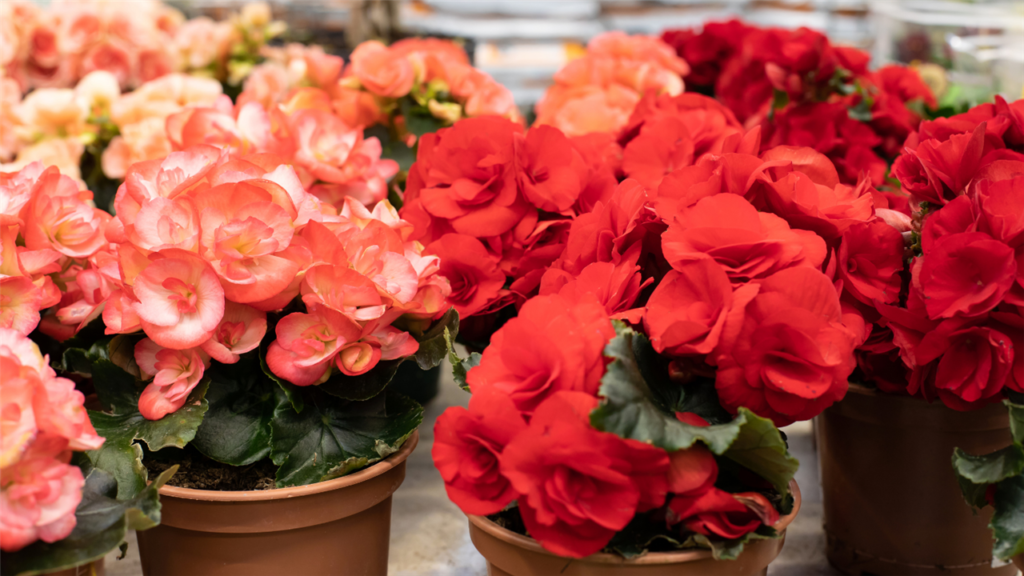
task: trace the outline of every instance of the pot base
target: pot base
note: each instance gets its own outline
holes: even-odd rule
[[[795,498],[793,511],[774,525],[780,534],[780,538],[750,541],[736,560],[715,560],[709,550],[691,550],[651,553],[629,560],[615,554],[599,553],[579,559],[558,556],[541,547],[535,540],[508,530],[483,517],[469,516],[470,537],[474,545],[488,562],[488,576],[546,576],[554,574],[562,576],[766,576],[768,564],[777,557],[784,545],[786,529],[798,513],[801,503],[799,488],[794,481],[790,486]]]
[[[891,559],[878,558],[853,548],[846,543],[827,534],[826,556],[831,565],[844,574],[851,576],[864,576],[882,574],[908,576],[936,576],[973,575],[981,573],[987,576],[1016,576],[1016,567],[1009,565],[995,569],[991,568],[991,561],[959,566],[915,565]]]
[[[351,475],[310,485],[262,491],[223,492],[196,490],[165,486],[160,491],[163,517],[161,525],[137,534],[144,576],[278,576],[296,574],[307,576],[376,576],[387,573],[392,495],[405,478],[405,461],[417,444],[418,434],[414,432],[398,451],[382,461]]]

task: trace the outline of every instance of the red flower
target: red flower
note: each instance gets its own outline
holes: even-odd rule
[[[905,191],[921,200],[943,205],[963,192],[968,184],[982,166],[982,159],[986,151],[985,136],[985,125],[981,124],[971,133],[952,135],[944,142],[933,140],[924,141],[913,151],[907,150],[894,167],[894,174],[903,184],[903,178],[907,177],[910,183],[909,189],[904,185]],[[927,187],[923,183],[920,175],[923,171],[927,176]],[[917,168],[912,164],[915,160],[921,164],[922,168]]]
[[[854,368],[853,349],[859,337],[842,324],[842,312],[835,288],[824,274],[811,268],[797,267],[778,272],[759,284],[749,284],[737,290],[733,307],[729,313],[719,346],[714,355],[718,365],[716,384],[722,405],[732,412],[744,406],[782,426],[797,420],[808,420],[845,395],[847,378]],[[755,291],[757,296],[749,300],[740,294]]]
[[[733,19],[726,22],[707,22],[699,34],[689,30],[666,30],[662,35],[662,40],[676,49],[677,53],[691,66],[691,72],[684,78],[688,84],[703,86],[714,86],[724,62],[728,60],[739,46],[743,37],[751,28],[738,19]]]
[[[578,199],[588,174],[584,160],[561,131],[549,126],[539,126],[530,130],[525,137],[517,141],[517,149],[520,173],[520,185],[524,196],[538,209],[550,212],[566,213]]]
[[[475,237],[498,236],[519,224],[531,207],[518,192],[514,139],[522,131],[519,125],[498,117],[480,117],[461,120],[451,127],[426,135],[420,140],[416,163],[411,171],[403,213],[410,210],[423,210],[429,217],[444,221],[453,231]]]
[[[557,293],[573,301],[584,298],[586,294],[593,294],[601,302],[609,316],[613,318],[626,320],[632,323],[638,323],[642,317],[643,308],[631,308],[640,295],[641,290],[652,281],[642,282],[640,268],[636,263],[636,257],[640,255],[637,245],[631,257],[626,257],[619,265],[608,262],[597,262],[587,265],[577,277],[557,268],[549,268],[540,280],[540,295]]]
[[[869,223],[855,223],[843,234],[838,256],[839,260],[838,272],[844,283],[844,289],[858,300],[870,306],[875,302],[892,303],[898,300],[901,287],[900,273],[903,269],[903,259],[904,241],[901,233],[882,220],[875,220]]]
[[[659,215],[668,220],[681,209],[692,206],[703,198],[722,193],[729,193],[747,197],[753,183],[753,175],[765,164],[758,156],[736,153],[728,153],[720,156],[712,155],[704,156],[694,165],[674,171],[666,176],[658,188],[653,203]]]
[[[785,220],[768,213],[760,213],[742,197],[732,194],[719,194],[699,201],[692,207],[681,210],[669,222],[669,227],[663,236],[663,251],[668,262],[678,269],[683,261],[711,257],[724,269],[734,287],[750,281],[764,279],[782,269],[797,266],[820,268],[826,254],[825,242],[813,232],[790,229]]]
[[[726,313],[733,304],[734,294],[728,277],[720,265],[710,258],[698,258],[681,262],[661,280],[648,301],[643,318],[644,328],[657,352],[675,356],[690,354],[708,354],[717,346],[725,323]],[[754,294],[747,292],[737,294],[741,297],[750,297]]]
[[[736,539],[754,531],[763,524],[771,526],[778,521],[778,513],[762,494],[754,492],[734,494],[713,487],[703,493],[678,495],[670,501],[669,508],[686,529],[705,535],[714,535],[727,539]]]
[[[950,393],[968,404],[994,397],[1002,391],[1013,366],[1015,353],[1012,341],[1003,333],[987,326],[972,326],[960,319],[944,320],[935,330],[926,334],[917,351],[919,362],[926,363],[938,359],[934,385],[941,397]]]
[[[625,440],[613,434],[598,431],[589,426],[589,412],[599,404],[595,397],[577,392],[560,392],[547,399],[536,411],[527,430],[520,434],[507,445],[501,457],[501,471],[521,495],[518,499],[519,509],[528,532],[545,548],[558,555],[580,558],[599,551],[632,520],[635,513],[663,505],[667,490],[668,455],[662,450],[633,440]]]
[[[950,318],[957,316],[978,316],[998,305],[1016,280],[1017,268],[1014,251],[1005,244],[982,232],[967,232],[938,237],[929,251],[916,261],[912,269],[914,284],[923,296],[928,316],[933,319]]]
[[[490,345],[484,351],[480,364],[468,372],[467,381],[474,392],[485,387],[494,387],[511,397],[519,410],[529,415],[547,398],[559,391],[580,391],[595,395],[605,370],[603,348],[615,334],[604,308],[594,295],[588,294],[575,300],[559,295],[538,296],[527,301],[520,310],[518,316],[508,322],[492,336]]]
[[[489,253],[480,241],[470,236],[458,234],[446,234],[426,247],[425,252],[440,257],[440,274],[449,280],[452,290],[448,300],[456,309],[460,316],[464,318],[475,314],[486,308],[502,296],[506,275],[498,268],[499,260]]]
[[[671,116],[663,116],[656,122],[645,122],[637,137],[624,146],[622,170],[647,188],[656,188],[667,174],[677,169],[691,165],[695,157],[694,139],[690,134],[684,121],[679,118]]]
[[[526,423],[510,399],[502,393],[492,388],[484,388],[474,393],[469,403],[469,410],[459,407],[449,407],[437,420],[434,427],[435,439],[432,450],[433,459],[443,479],[448,496],[465,514],[484,515],[496,513],[517,497],[516,491],[502,474],[499,467],[499,459],[506,446],[521,432],[526,429]]]

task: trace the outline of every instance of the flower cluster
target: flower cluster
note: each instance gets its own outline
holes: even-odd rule
[[[700,33],[690,30],[669,30],[661,36],[693,67],[686,79],[697,90],[714,95],[748,127],[759,125],[763,128],[762,152],[780,145],[806,146],[814,148],[832,159],[844,183],[853,183],[866,173],[876,187],[884,183],[888,163],[896,157],[905,138],[918,127],[924,105],[936,107],[935,97],[914,70],[901,66],[887,66],[875,71],[868,71],[869,53],[853,48],[832,45],[824,35],[808,29],[759,28],[734,20],[726,22],[706,24]]]
[[[674,54],[672,48],[656,38],[640,35],[629,35],[618,31],[601,34],[588,43],[585,55],[570,62],[555,74],[554,83],[536,105],[537,125],[552,125],[570,136],[578,136],[593,132],[615,132],[624,126],[641,97],[648,93],[676,95],[684,90],[683,77],[690,71],[685,61]]]
[[[102,314],[108,335],[142,332],[147,336],[136,344],[133,355],[145,379],[152,378],[139,400],[140,413],[153,420],[180,409],[212,360],[230,365],[259,345],[268,328],[266,312],[279,311],[301,296],[301,310],[286,315],[277,323],[275,337],[267,352],[267,364],[276,376],[301,386],[323,383],[335,369],[350,376],[367,372],[381,360],[405,358],[419,347],[409,333],[392,325],[400,320],[406,325],[428,324],[446,311],[447,282],[437,276],[437,257],[422,256],[419,244],[409,241],[411,229],[385,201],[369,211],[360,203],[348,200],[340,212],[311,195],[286,160],[266,154],[235,154],[207,145],[197,145],[163,158],[132,165],[114,201],[117,215],[106,229],[107,238],[116,245],[116,257],[103,277],[106,296]]]
[[[99,315],[104,300],[109,293],[107,274],[112,273],[109,267],[117,258],[105,236],[105,229],[112,219],[109,214],[94,207],[91,192],[80,189],[79,184],[52,166],[45,169],[38,161],[15,173],[0,173],[0,242],[2,246],[0,265],[0,327],[28,335],[39,325],[44,332],[63,340]],[[45,318],[40,319],[40,311],[50,309]]]
[[[2,78],[3,101],[0,105],[0,162],[11,162],[3,167],[6,171],[17,170],[33,162],[41,162],[47,166],[56,166],[65,174],[81,182],[80,164],[85,147],[103,137],[105,119],[109,117],[112,105],[121,95],[116,77],[105,71],[94,71],[82,78],[74,88],[42,88],[34,90],[23,99],[14,81],[9,78]]]
[[[45,10],[22,0],[0,4],[0,64],[5,76],[16,81],[22,93],[37,88],[70,88],[91,72],[100,70],[112,73],[121,89],[131,88],[176,71],[206,76],[238,84],[252,69],[264,44],[284,30],[282,23],[270,21],[270,7],[263,3],[247,5],[229,20],[215,22],[207,18],[185,19],[179,12],[157,0],[133,0],[129,2],[102,0],[55,1]]]
[[[780,514],[755,482],[749,491],[727,491],[716,486],[720,474],[715,456],[702,443],[674,451],[593,427],[592,414],[601,402],[597,394],[608,361],[601,352],[617,334],[597,295],[591,293],[573,294],[560,293],[535,297],[524,304],[519,315],[495,333],[478,366],[469,371],[467,380],[473,394],[468,409],[450,408],[436,420],[433,456],[451,498],[466,514],[485,515],[497,513],[514,500],[527,532],[549,550],[562,556],[581,557],[600,551],[639,514],[665,529],[679,532],[681,542],[697,535],[726,540],[739,539],[764,525],[773,526]],[[679,419],[698,430],[708,423],[695,413],[680,414]]]
[[[995,104],[982,104],[961,115],[921,123],[920,129],[909,137],[891,172],[910,199],[912,217],[901,214],[897,223],[913,241],[909,284],[899,302],[877,302],[878,328],[860,359],[868,376],[883,390],[939,399],[952,408],[963,410],[1003,399],[1006,389],[1024,393],[1024,221],[1024,100],[1008,104],[998,96]]]
[[[570,224],[576,216],[587,213],[607,200],[615,186],[620,150],[611,135],[599,134],[568,139],[560,130],[549,126],[536,127],[525,133],[520,125],[504,119],[491,117],[466,119],[421,139],[416,162],[410,170],[402,211],[403,217],[415,226],[414,238],[427,244],[427,251],[441,257],[442,274],[452,282],[451,300],[461,317],[482,316],[536,293],[543,271],[564,251]]]
[[[0,425],[3,431],[0,450],[0,549],[6,552],[17,551],[38,540],[52,543],[67,537],[76,525],[75,510],[82,498],[83,476],[79,467],[69,464],[72,451],[95,450],[103,444],[104,439],[97,435],[83,407],[84,397],[70,380],[57,377],[36,345],[20,332],[0,327]]]
[[[398,140],[414,144],[421,131],[408,124],[425,121],[431,124],[448,125],[463,117],[495,115],[521,121],[510,92],[485,73],[471,66],[464,50],[453,42],[434,38],[409,38],[387,46],[377,41],[365,41],[354,50],[347,67],[341,57],[325,54],[321,48],[290,44],[282,48],[264,48],[262,53],[267,59],[251,72],[238,99],[239,105],[255,100],[269,109],[287,100],[296,88],[313,86],[327,92],[330,108],[348,126],[361,129],[381,124],[393,129]]]

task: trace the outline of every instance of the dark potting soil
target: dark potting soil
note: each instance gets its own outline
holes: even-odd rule
[[[276,467],[268,458],[250,465],[239,467],[223,464],[202,456],[182,452],[179,457],[168,459],[146,459],[144,462],[150,473],[151,478],[176,464],[180,467],[167,485],[185,488],[218,491],[235,491],[268,490],[275,488],[275,480]]]

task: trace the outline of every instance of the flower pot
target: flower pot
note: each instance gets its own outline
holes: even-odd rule
[[[992,535],[988,525],[991,508],[976,514],[963,499],[950,463],[955,446],[973,454],[987,454],[1011,444],[1007,410],[999,403],[972,412],[960,412],[915,398],[881,393],[853,384],[844,400],[823,411],[816,423],[828,558],[831,564],[846,574],[904,575],[957,574],[1015,575],[1014,566],[992,569]]]
[[[1024,573],[1024,554],[1013,557],[1012,560],[1013,564]]]
[[[737,560],[715,560],[709,550],[696,550],[649,553],[640,557],[628,560],[616,554],[600,553],[577,559],[558,556],[542,548],[535,540],[508,530],[481,516],[469,516],[470,536],[477,549],[488,562],[488,576],[544,576],[554,574],[565,576],[604,576],[609,575],[640,576],[751,576],[767,574],[767,565],[777,557],[784,543],[785,530],[797,515],[801,504],[800,491],[795,481],[790,483],[795,500],[792,512],[779,520],[774,527],[783,535],[777,539],[756,540],[748,543]]]
[[[436,397],[439,391],[439,385],[441,370],[440,365],[428,370],[422,370],[415,361],[401,363],[389,386],[389,390],[405,395],[415,400],[423,406]]]
[[[105,576],[106,572],[103,557],[82,565],[53,572],[47,572],[42,576]]]
[[[392,495],[404,480],[407,458],[417,445],[418,433],[414,432],[398,451],[382,461],[356,473],[311,485],[261,491],[206,491],[167,486],[161,487],[162,520],[160,526],[137,534],[144,576],[280,576],[286,574],[300,574],[304,576],[379,575],[387,573]]]

